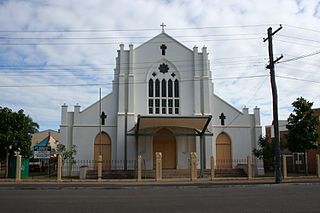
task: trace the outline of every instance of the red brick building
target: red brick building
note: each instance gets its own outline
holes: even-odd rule
[[[307,154],[308,162],[308,171],[311,173],[316,173],[316,154],[320,154],[320,137],[318,139],[318,148],[313,150],[308,150]],[[318,118],[320,122],[320,108],[317,108],[313,110],[315,110],[315,114]],[[320,136],[320,125],[318,125],[317,130],[317,131],[319,135]]]
[[[308,171],[310,173],[316,173],[316,154],[320,154],[320,137],[318,140],[318,149],[314,149],[310,150],[307,151]],[[279,120],[279,125],[280,141],[284,143],[286,143],[286,139],[285,135],[286,135],[288,131],[286,127],[287,123],[287,120]],[[293,162],[291,162],[287,160],[288,165],[288,169],[293,166],[295,166],[291,164],[294,164],[302,160],[304,165],[304,159],[300,156],[305,155],[302,153],[294,153],[295,157],[296,158],[291,158]],[[273,125],[270,125],[265,127],[266,134],[266,138],[269,140],[274,137],[274,134]],[[315,114],[318,118],[320,121],[320,108],[317,108],[313,110]],[[282,150],[282,154],[294,154],[289,151],[290,150],[284,149],[286,150]],[[318,132],[320,136],[320,124],[317,128],[317,132]]]

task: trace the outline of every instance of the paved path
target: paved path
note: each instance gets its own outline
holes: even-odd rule
[[[65,187],[74,188],[74,186],[85,187],[105,187],[118,188],[123,186],[128,187],[133,187],[172,186],[197,186],[210,187],[220,185],[230,186],[231,185],[250,185],[273,184],[275,182],[274,178],[266,178],[254,178],[249,180],[246,178],[217,178],[213,181],[206,179],[198,179],[197,181],[191,182],[190,179],[164,179],[161,181],[156,182],[154,179],[145,179],[139,182],[135,179],[104,179],[101,181],[90,179],[85,180],[75,179],[65,179],[61,182],[57,182],[56,180],[52,179],[24,179],[18,183],[13,179],[0,179],[0,189],[7,189],[14,188],[12,189],[24,188],[26,189],[30,187],[33,188],[39,188],[43,189],[47,187],[52,188],[60,188]],[[320,183],[320,178],[313,176],[307,177],[293,177],[283,180],[283,183]]]

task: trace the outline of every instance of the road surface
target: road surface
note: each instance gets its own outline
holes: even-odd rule
[[[320,212],[320,184],[266,184],[264,185],[243,185],[227,186],[193,186],[173,187],[175,186],[161,187],[154,186],[144,187],[128,187],[108,188],[100,187],[64,188],[34,188],[10,189],[0,188],[0,213],[15,212],[44,212],[48,213],[59,212],[77,213],[82,212],[148,212],[152,213],[163,212],[193,212],[286,212]]]

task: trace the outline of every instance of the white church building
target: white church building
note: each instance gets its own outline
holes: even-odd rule
[[[248,155],[252,155],[252,150],[256,148],[258,139],[262,132],[260,124],[260,115],[259,108],[254,108],[251,115],[248,108],[244,108],[240,111],[215,94],[206,47],[190,49],[163,31],[160,34],[139,46],[135,48],[130,44],[127,49],[122,43],[117,53],[112,92],[85,109],[81,110],[78,104],[74,106],[73,111],[69,111],[66,103],[61,108],[60,140],[68,149],[75,144],[77,148],[76,160],[97,160],[100,154],[104,161],[115,162],[121,161],[126,162],[134,160],[141,154],[145,169],[154,169],[155,152],[162,152],[163,169],[185,169],[189,168],[191,152],[196,152],[199,160],[198,167],[204,169],[211,168],[211,155],[215,159],[217,168],[235,168],[239,159],[245,159]],[[263,174],[263,164],[255,164],[255,173]]]

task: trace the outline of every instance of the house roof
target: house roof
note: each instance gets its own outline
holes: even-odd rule
[[[56,139],[55,139],[50,135],[48,136],[47,136],[40,141],[35,144],[34,147],[36,146],[39,147],[44,147],[49,146],[54,147],[55,145]]]

